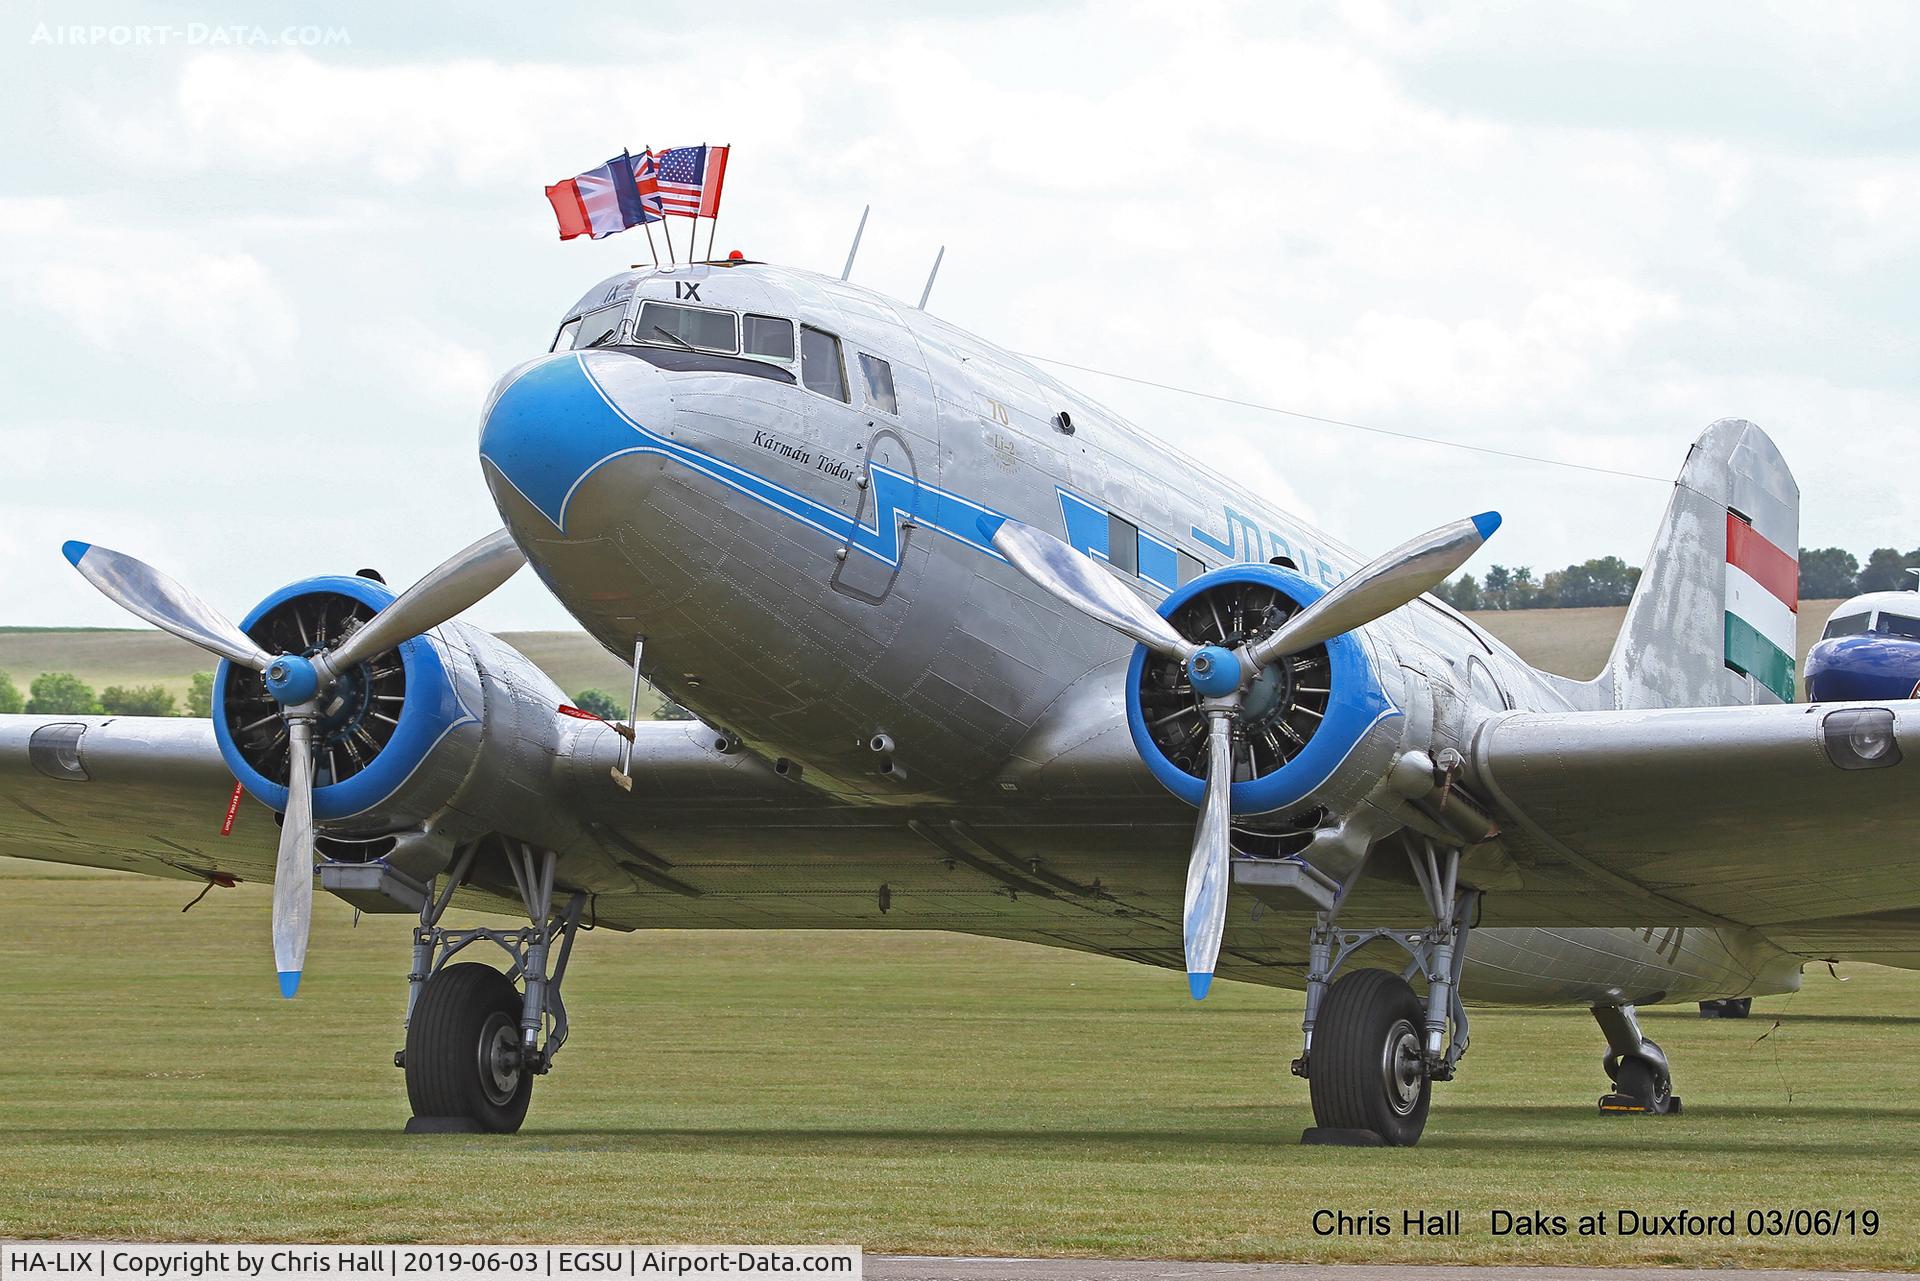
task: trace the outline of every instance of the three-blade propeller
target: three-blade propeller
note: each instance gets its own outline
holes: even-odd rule
[[[1182,662],[1206,719],[1208,744],[1206,789],[1190,857],[1183,915],[1184,948],[1191,993],[1196,1000],[1205,998],[1212,980],[1224,931],[1231,852],[1231,793],[1234,769],[1234,740],[1247,690],[1265,667],[1377,619],[1438,586],[1470,558],[1499,527],[1500,516],[1490,512],[1442,526],[1402,544],[1364,566],[1263,637],[1228,648],[1189,639],[1099,563],[1046,532],[1008,520],[993,536],[994,545],[1018,570],[1057,599],[1156,652]]]
[[[331,649],[309,654],[269,654],[214,608],[169,576],[135,558],[101,547],[71,540],[62,549],[69,560],[98,590],[131,613],[215,655],[261,673],[286,722],[289,753],[288,795],[278,846],[272,914],[275,959],[282,995],[293,997],[302,977],[311,921],[315,823],[313,813],[314,731],[331,690],[354,668],[455,617],[503,584],[525,561],[506,530],[501,530],[472,544],[437,567]]]

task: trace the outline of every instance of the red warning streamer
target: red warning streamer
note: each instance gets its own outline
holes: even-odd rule
[[[236,781],[228,804],[220,831],[222,837],[229,836],[233,828],[243,792],[243,786],[240,782]]]

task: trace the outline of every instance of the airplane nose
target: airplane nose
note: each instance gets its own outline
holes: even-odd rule
[[[612,352],[583,351],[550,354],[515,368],[497,384],[482,418],[480,457],[556,527],[565,531],[568,502],[581,480],[614,456],[647,449],[657,431],[666,431],[672,404],[659,371],[646,362]]]

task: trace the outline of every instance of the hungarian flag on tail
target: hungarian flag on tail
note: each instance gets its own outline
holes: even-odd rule
[[[1772,543],[1731,510],[1726,517],[1726,579],[1724,657],[1727,667],[1751,677],[1786,702],[1793,699],[1797,644],[1798,570],[1797,557]]]
[[[651,155],[636,159],[624,151],[600,167],[544,188],[558,221],[560,238],[565,241],[583,235],[599,239],[634,226],[660,221],[663,216],[658,192],[642,189],[641,170],[647,170],[647,186],[652,186]]]

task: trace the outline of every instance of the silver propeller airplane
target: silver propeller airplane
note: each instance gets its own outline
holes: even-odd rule
[[[1813,958],[1920,965],[1920,883],[1908,868],[1916,814],[1898,769],[1917,715],[1905,701],[1801,706],[1791,700],[1799,490],[1773,443],[1750,422],[1716,421],[1693,443],[1608,667],[1587,683],[1543,673],[1429,594],[1497,529],[1491,512],[1444,525],[1368,562],[1233,483],[1229,460],[1191,461],[1005,351],[872,290],[737,258],[615,275],[568,310],[550,350],[503,376],[483,409],[479,460],[504,525],[398,596],[368,576],[312,577],[277,590],[234,624],[173,579],[126,554],[69,542],[66,556],[107,597],[219,658],[213,720],[0,716],[0,853],[218,882],[273,878],[273,952],[285,995],[300,984],[314,884],[368,910],[418,913],[402,1064],[417,1127],[515,1131],[569,1031],[563,984],[577,928],[919,928],[1019,939],[1184,970],[1196,999],[1215,977],[1306,989],[1300,1057],[1321,1141],[1413,1143],[1468,1046],[1468,1002],[1589,1006],[1606,1038],[1604,1111],[1677,1110],[1667,1057],[1638,1027],[1636,1005],[1789,992]],[[582,717],[525,657],[455,617],[528,562],[589,634],[703,720],[617,725]],[[526,914],[521,929],[445,925],[453,906]],[[216,835],[235,779],[265,813]],[[456,956],[504,951],[508,972]]]

